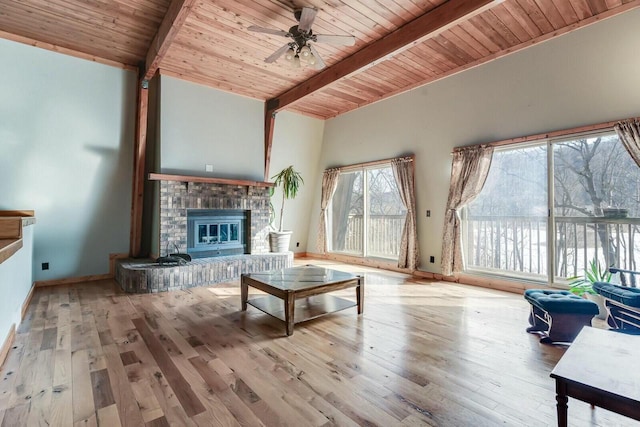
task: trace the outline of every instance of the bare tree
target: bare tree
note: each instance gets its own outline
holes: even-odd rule
[[[629,203],[629,179],[638,167],[630,161],[630,156],[614,136],[589,139],[579,139],[558,144],[554,148],[554,161],[555,205],[556,213],[565,216],[575,216],[604,217],[608,208],[631,207],[635,214],[635,206]],[[620,247],[616,244],[617,240],[608,232],[606,224],[595,223],[588,225],[596,234],[606,262],[611,265],[620,259]]]

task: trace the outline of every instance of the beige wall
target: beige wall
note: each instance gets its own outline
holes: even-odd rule
[[[392,157],[411,152],[416,154],[416,172],[418,227],[422,270],[439,273],[442,230],[450,176],[451,151],[454,147],[492,141],[597,123],[640,115],[640,56],[637,51],[640,44],[640,9],[607,20],[479,67],[327,121],[319,169]],[[320,189],[316,182],[314,205],[309,232],[309,249],[314,250],[319,207]],[[429,256],[435,256],[435,264],[428,263]],[[425,214],[427,208],[433,212],[429,219]]]
[[[310,219],[316,195],[315,190],[316,184],[320,182],[320,171],[318,166],[324,130],[324,121],[288,112],[282,112],[277,115],[273,141],[270,170],[269,177],[273,176],[286,167],[293,165],[295,170],[300,172],[305,182],[296,199],[285,201],[284,229],[293,230],[290,249],[295,252],[306,252],[308,248],[308,236],[310,229]],[[280,215],[280,209],[282,198],[281,192],[277,191],[272,199],[276,212],[276,219],[273,225],[277,227]]]

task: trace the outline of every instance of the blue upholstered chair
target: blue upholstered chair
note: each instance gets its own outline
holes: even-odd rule
[[[530,289],[525,291],[524,297],[531,305],[529,320],[530,325],[526,332],[541,334],[540,342],[545,344],[561,342],[565,343],[572,342],[584,326],[591,326],[591,320],[598,311],[598,307],[596,303],[580,297],[568,291],[547,289]]]
[[[637,282],[640,278],[640,272],[615,268],[610,268],[609,271],[613,274],[619,274],[620,280],[620,284],[616,284],[605,282],[595,282],[592,287],[598,294],[602,295],[605,299],[608,312],[607,322],[611,328],[634,333],[640,333],[640,289],[637,288]]]

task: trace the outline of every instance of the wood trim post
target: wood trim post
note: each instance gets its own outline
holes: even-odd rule
[[[270,161],[275,121],[276,111],[269,108],[269,104],[268,101],[265,105],[265,118],[264,131],[265,143],[264,176],[264,180],[268,182],[269,176]]]
[[[130,248],[129,253],[130,257],[139,257],[141,252],[143,207],[144,197],[145,171],[147,132],[148,110],[148,80],[140,80],[138,87],[137,97],[136,128],[133,168],[132,202],[131,213]],[[141,75],[143,71],[141,68]]]

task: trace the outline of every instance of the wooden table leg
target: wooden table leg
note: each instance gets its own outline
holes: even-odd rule
[[[285,313],[286,333],[288,337],[293,334],[294,325],[295,299],[294,294],[289,291],[286,295],[284,302],[285,304]]]
[[[247,307],[248,293],[248,285],[245,281],[244,277],[241,277],[241,309],[242,311],[246,311]]]
[[[357,306],[357,310],[358,314],[362,314],[363,313],[364,297],[364,277],[359,275],[358,279],[358,283],[356,287]]]
[[[557,397],[556,395],[557,407],[557,413],[558,427],[568,427],[568,405],[567,407],[568,398],[566,394],[566,384],[556,379],[556,389]]]

